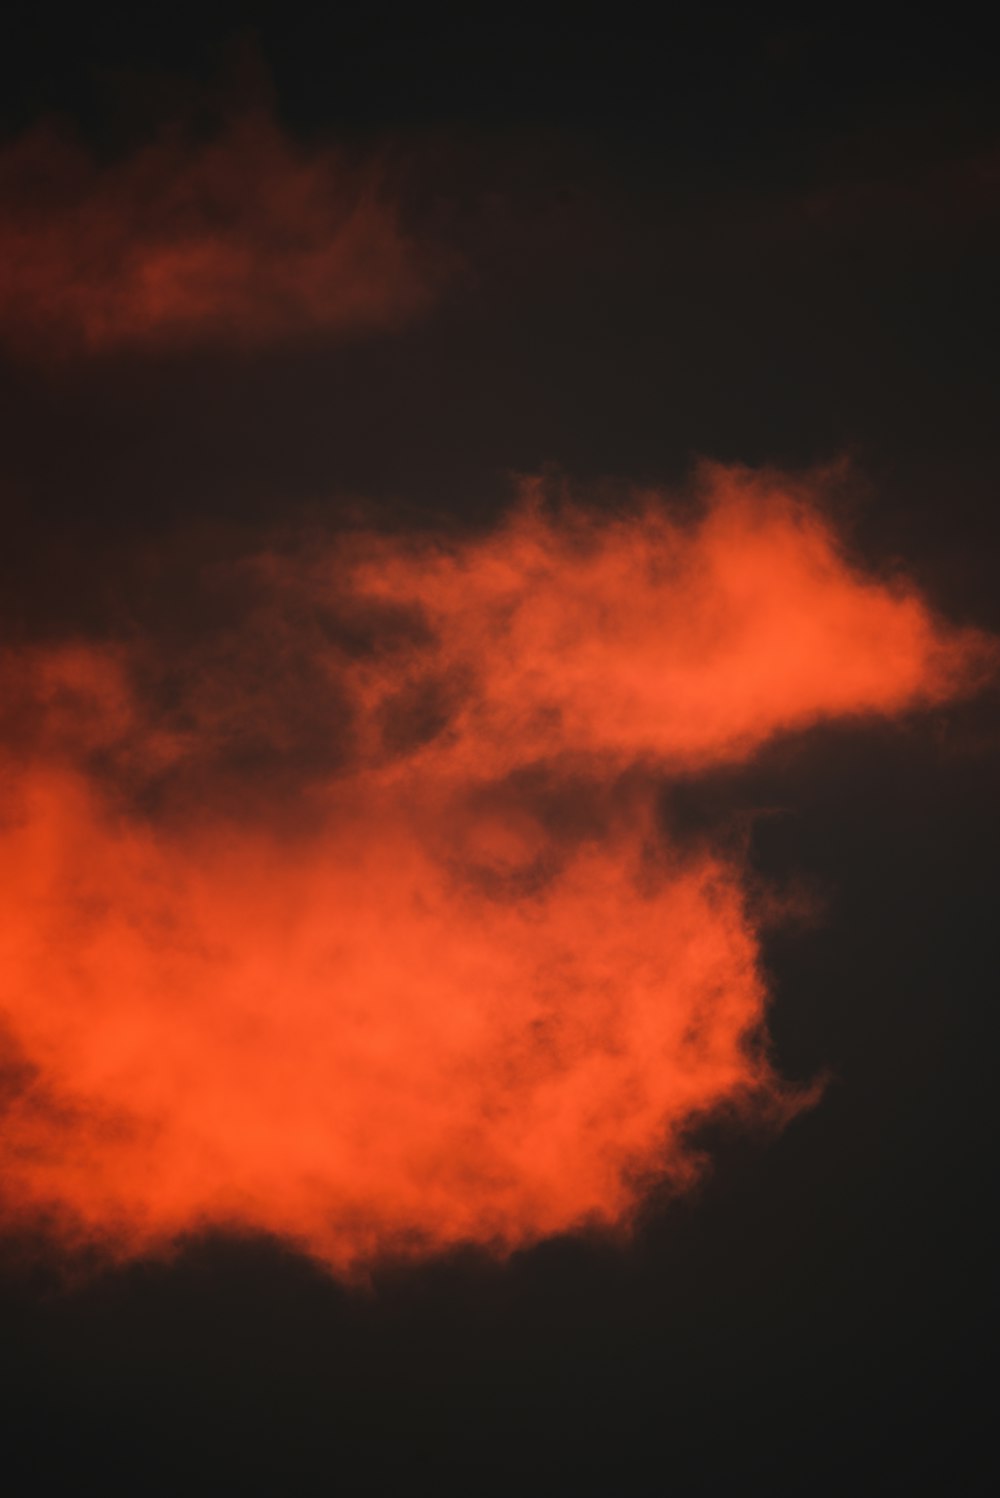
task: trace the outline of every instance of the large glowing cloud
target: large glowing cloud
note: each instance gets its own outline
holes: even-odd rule
[[[61,1243],[98,1242],[117,1254],[149,1251],[203,1226],[274,1232],[345,1273],[384,1253],[422,1253],[470,1240],[503,1251],[585,1224],[626,1225],[652,1180],[682,1186],[692,1175],[690,1123],[720,1107],[776,1117],[793,1105],[767,1062],[766,997],[741,869],[732,852],[672,845],[656,809],[662,779],[745,759],[773,735],[838,715],[896,714],[973,687],[991,653],[986,641],[937,622],[911,587],[860,572],[801,485],[713,469],[696,513],[648,497],[615,515],[549,503],[532,490],[499,529],[473,538],[357,534],[233,564],[239,615],[182,647],[154,634],[113,646],[77,643],[11,651],[2,664],[7,748],[0,825],[0,1012],[7,1055],[2,1204],[9,1221],[44,1223]]]

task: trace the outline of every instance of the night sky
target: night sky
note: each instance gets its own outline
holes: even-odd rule
[[[799,1494],[989,1493],[995,1489],[995,852],[1000,831],[996,346],[1000,109],[987,37],[954,7],[928,20],[878,9],[480,7],[328,4],[5,9],[0,100],[0,1316],[4,1488],[13,1494]]]

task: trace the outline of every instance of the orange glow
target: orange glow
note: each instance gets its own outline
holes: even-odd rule
[[[45,130],[29,135],[0,154],[0,335],[29,349],[95,350],[142,345],[222,344],[253,347],[295,336],[340,335],[400,324],[430,302],[440,270],[407,232],[378,172],[330,149],[307,152],[291,145],[265,117],[252,114],[211,141],[197,145],[169,135],[115,164],[99,167],[82,151]]]
[[[569,506],[553,510],[533,491],[495,533],[475,539],[353,536],[303,554],[269,552],[233,567],[245,590],[240,627],[188,653],[180,696],[159,691],[168,674],[163,641],[20,650],[1,666],[11,730],[0,819],[0,966],[11,1081],[3,1148],[4,1209],[11,1220],[45,1222],[61,1242],[97,1241],[118,1254],[148,1252],[197,1227],[226,1225],[274,1232],[348,1274],[382,1253],[422,1253],[467,1240],[504,1251],[586,1223],[623,1227],[652,1180],[683,1187],[696,1169],[684,1136],[692,1120],[722,1106],[773,1117],[793,1106],[768,1064],[763,1026],[767,1000],[740,867],[731,853],[671,846],[655,809],[662,779],[748,758],[771,736],[837,715],[896,714],[973,688],[992,650],[981,637],[936,622],[912,589],[859,573],[805,493],[748,474],[710,470],[700,513],[684,520],[656,498],[609,518]],[[255,773],[237,768],[252,744]],[[143,793],[161,787],[154,815]]]

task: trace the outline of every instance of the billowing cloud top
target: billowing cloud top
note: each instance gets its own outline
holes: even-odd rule
[[[692,1120],[723,1106],[774,1118],[795,1104],[769,1066],[763,1025],[767,998],[742,870],[733,851],[673,843],[656,810],[663,778],[745,760],[772,736],[840,715],[898,714],[972,688],[993,656],[989,642],[936,620],[911,586],[867,575],[850,561],[805,485],[715,468],[695,513],[651,495],[613,514],[549,502],[536,486],[497,530],[471,537],[359,533],[260,554],[202,578],[215,618],[190,640],[151,631],[111,644],[79,641],[10,650],[4,658],[5,790],[0,823],[0,948],[7,1069],[3,1204],[10,1219],[46,1223],[58,1239],[138,1253],[210,1224],[276,1232],[343,1273],[387,1252],[426,1252],[467,1240],[504,1250],[586,1223],[623,1226],[652,1179],[683,1186],[695,1168],[686,1140]]]

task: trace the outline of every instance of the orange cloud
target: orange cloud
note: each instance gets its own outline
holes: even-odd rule
[[[35,647],[6,657],[7,787],[0,817],[0,1006],[9,1054],[2,1187],[7,1220],[45,1224],[61,1243],[97,1242],[116,1254],[145,1253],[206,1225],[274,1232],[345,1274],[386,1253],[425,1253],[470,1240],[502,1252],[581,1225],[626,1226],[651,1181],[683,1187],[697,1168],[687,1141],[693,1121],[720,1107],[773,1118],[795,1105],[769,1065],[764,1025],[767,998],[742,870],[732,851],[673,845],[656,811],[662,779],[748,758],[771,736],[839,715],[894,714],[973,689],[993,655],[988,641],[937,621],[911,587],[860,572],[806,493],[766,478],[713,469],[699,513],[683,516],[656,497],[614,515],[547,506],[535,492],[492,534],[471,538],[358,535],[295,554],[266,553],[233,567],[242,603],[233,623],[180,648],[153,638],[120,646]]]
[[[262,114],[244,116],[213,139],[199,144],[171,134],[121,160],[103,165],[47,130],[37,131],[0,153],[0,254],[5,268],[0,293],[0,335],[26,349],[100,350],[132,346],[215,343],[255,347],[301,335],[340,336],[397,325],[425,309],[440,278],[426,247],[408,233],[377,169],[352,163],[343,152],[294,146]]]

